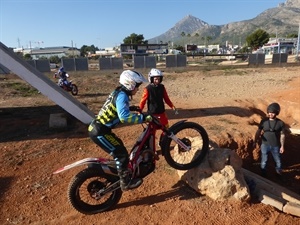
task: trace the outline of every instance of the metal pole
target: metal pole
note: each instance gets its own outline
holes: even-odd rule
[[[298,34],[297,47],[296,60],[298,60],[299,51],[300,37],[300,24],[299,22]]]

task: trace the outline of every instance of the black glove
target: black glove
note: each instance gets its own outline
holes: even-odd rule
[[[129,109],[131,111],[136,111],[140,112],[141,110],[139,106],[130,106]]]

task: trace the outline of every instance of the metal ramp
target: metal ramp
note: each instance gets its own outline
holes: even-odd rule
[[[69,113],[85,124],[89,124],[94,117],[94,113],[91,111],[84,105],[61,88],[42,73],[36,69],[20,58],[6,46],[0,41],[0,65],[2,65],[40,91],[44,95],[50,99]]]

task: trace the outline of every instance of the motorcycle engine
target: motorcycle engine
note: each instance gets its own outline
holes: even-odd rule
[[[155,167],[155,162],[154,158],[153,151],[149,150],[143,150],[142,155],[141,153],[142,160],[139,164],[137,170],[136,176],[142,178],[146,176],[152,172],[154,171]]]

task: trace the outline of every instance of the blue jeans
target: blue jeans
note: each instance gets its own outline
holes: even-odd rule
[[[265,169],[268,158],[268,154],[270,151],[272,155],[276,165],[276,172],[279,173],[281,172],[281,166],[280,151],[279,153],[280,147],[274,147],[266,144],[262,144],[261,147],[261,169]]]

